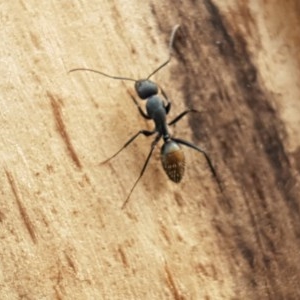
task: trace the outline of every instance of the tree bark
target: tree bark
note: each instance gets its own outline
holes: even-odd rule
[[[300,4],[295,0],[272,3],[260,0],[246,1],[147,1],[122,1],[40,2],[30,0],[26,2],[10,1],[1,5],[1,140],[2,163],[0,213],[1,236],[0,299],[300,299],[300,218],[299,183],[300,155],[299,132],[300,117],[299,53],[300,47],[299,22]],[[142,129],[153,130],[153,122],[142,119],[130,95],[135,95],[133,82],[112,79],[88,72],[67,72],[76,67],[89,67],[111,75],[138,79],[145,78],[168,58],[168,44],[172,27],[180,23],[174,44],[174,54],[170,63],[151,78],[163,88],[172,102],[169,121],[189,106],[202,112],[186,115],[173,129],[174,136],[187,140],[207,150],[224,188],[221,193],[202,154],[183,146],[186,159],[186,173],[180,184],[169,181],[161,165],[158,146],[143,176],[135,188],[125,209],[121,206],[139,175],[150,149],[152,137],[139,137],[116,157],[104,164],[99,164],[121,148],[129,138]]]

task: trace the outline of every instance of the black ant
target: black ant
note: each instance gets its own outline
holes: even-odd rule
[[[114,79],[131,81],[135,81],[135,89],[139,97],[143,100],[147,99],[146,106],[146,114],[139,105],[136,99],[132,96],[131,97],[138,109],[142,117],[149,120],[152,119],[155,124],[155,129],[151,131],[145,130],[141,130],[138,132],[125,143],[123,147],[112,156],[100,164],[104,164],[116,156],[140,135],[150,136],[156,133],[156,137],[152,143],[151,148],[140,174],[130,191],[122,206],[123,209],[128,202],[133,191],[140,179],[144,173],[155,147],[162,137],[164,142],[161,149],[161,159],[162,165],[166,173],[171,180],[176,183],[180,182],[183,176],[185,167],[185,159],[184,154],[180,146],[180,144],[191,148],[203,154],[213,175],[217,182],[221,191],[222,191],[221,183],[210,159],[207,153],[202,149],[187,141],[170,136],[168,126],[174,125],[176,123],[189,112],[200,112],[193,109],[187,109],[180,114],[169,123],[166,122],[166,116],[169,112],[171,107],[171,103],[162,88],[160,88],[163,98],[158,95],[158,85],[149,79],[151,77],[170,62],[172,55],[173,44],[176,33],[180,25],[175,25],[173,28],[170,39],[169,48],[169,56],[167,60],[157,68],[145,79],[136,80],[131,78],[112,76],[96,70],[85,68],[78,68],[70,70],[69,72],[80,71],[88,71],[103,75],[110,78]]]

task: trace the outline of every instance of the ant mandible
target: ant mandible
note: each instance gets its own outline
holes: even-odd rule
[[[78,68],[72,69],[68,72],[83,71],[90,71],[114,79],[120,80],[135,81],[135,89],[140,99],[146,100],[146,112],[144,112],[135,98],[131,94],[131,97],[138,109],[142,117],[148,120],[153,120],[155,124],[155,129],[151,131],[147,130],[140,130],[126,142],[122,148],[109,158],[102,162],[101,164],[106,163],[116,156],[125,148],[135,140],[140,135],[149,136],[156,134],[155,138],[151,145],[151,148],[139,176],[135,182],[122,206],[122,210],[126,206],[132,193],[145,171],[154,149],[162,137],[163,139],[163,144],[161,148],[161,159],[162,165],[166,173],[171,180],[176,183],[180,182],[183,176],[185,167],[185,158],[181,145],[189,147],[203,154],[206,160],[212,174],[218,184],[220,190],[222,191],[222,186],[211,160],[206,152],[202,149],[189,142],[179,138],[171,137],[169,133],[168,126],[174,125],[176,123],[189,112],[200,112],[194,109],[187,109],[174,118],[171,122],[167,123],[166,116],[169,112],[171,107],[171,103],[163,89],[160,88],[163,98],[158,95],[158,85],[154,82],[150,80],[152,76],[169,63],[172,57],[172,52],[175,35],[180,25],[175,25],[172,30],[169,45],[169,58],[157,68],[145,79],[140,79],[138,80],[126,77],[112,76],[96,70],[87,68]]]

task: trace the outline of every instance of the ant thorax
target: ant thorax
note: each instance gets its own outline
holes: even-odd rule
[[[153,120],[155,124],[156,130],[160,135],[164,137],[164,138],[169,136],[168,129],[166,121],[166,109],[162,100],[160,96],[156,95],[148,98],[146,105],[146,108],[148,116]]]

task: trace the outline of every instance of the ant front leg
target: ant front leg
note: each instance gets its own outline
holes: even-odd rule
[[[140,106],[136,99],[130,94],[131,97],[133,101],[137,107],[142,117],[148,120],[149,120],[152,118],[148,116],[143,110]]]
[[[161,92],[163,96],[167,102],[168,103],[164,106],[166,111],[166,114],[168,114],[171,108],[171,103],[169,99],[164,90],[160,87]]]

